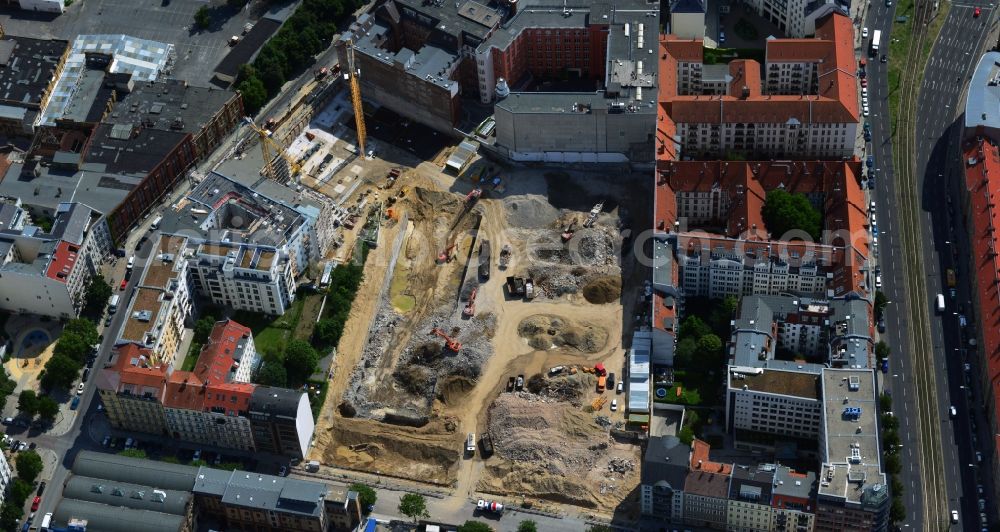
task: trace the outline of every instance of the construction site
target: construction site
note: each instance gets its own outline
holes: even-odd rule
[[[489,493],[536,505],[565,503],[610,511],[637,486],[638,445],[615,441],[610,432],[624,423],[621,409],[611,412],[614,389],[598,393],[594,366],[624,367],[621,251],[622,213],[603,174],[564,175],[527,169],[501,170],[481,160],[458,178],[420,166],[398,180],[408,191],[386,208],[379,244],[369,255],[364,279],[340,344],[330,391],[319,419],[311,458],[326,466],[419,480],[467,494]],[[549,202],[553,188],[573,201]],[[488,177],[502,175],[501,185]],[[549,375],[556,365],[564,370]]]
[[[348,260],[358,241],[367,243],[363,282],[353,303],[329,373],[331,380],[307,461],[319,462],[319,475],[348,470],[415,481],[473,498],[479,493],[503,498],[505,503],[557,510],[563,504],[586,507],[595,512],[612,512],[638,485],[639,446],[622,437],[624,400],[611,383],[616,372],[624,380],[623,324],[629,322],[646,273],[630,257],[623,264],[622,241],[630,226],[649,227],[649,220],[631,220],[632,213],[651,213],[651,198],[628,198],[626,191],[647,174],[613,166],[588,171],[511,168],[474,156],[457,176],[445,170],[452,145],[421,159],[407,141],[400,146],[366,139],[365,118],[383,111],[365,110],[353,75],[347,91],[340,91],[313,117],[292,128],[255,127],[265,160],[277,165],[263,170],[278,179],[288,176],[344,205],[343,235],[337,242],[336,260]],[[405,123],[393,135],[405,135]]]

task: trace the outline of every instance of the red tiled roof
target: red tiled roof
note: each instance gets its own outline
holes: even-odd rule
[[[168,367],[164,365],[151,365],[151,353],[149,349],[140,347],[132,342],[115,347],[112,365],[101,372],[103,376],[97,385],[103,389],[112,389],[119,392],[127,388],[132,388],[137,392],[155,388],[157,398],[161,398],[163,387],[167,378]]]
[[[678,215],[676,196],[678,192],[711,191],[715,186],[727,194],[731,201],[724,235],[714,234],[686,229],[678,241],[678,252],[706,252],[721,248],[732,251],[736,249],[762,257],[780,253],[787,256],[794,250],[800,257],[815,256],[832,272],[831,287],[837,296],[852,292],[863,293],[868,290],[861,268],[869,255],[868,214],[863,191],[860,184],[861,162],[855,159],[848,161],[676,161],[660,159],[657,164],[654,210],[654,229],[661,232],[672,231]],[[799,242],[769,242],[761,212],[767,191],[781,187],[792,193],[820,194],[824,196],[823,212],[826,230],[831,239],[822,245]]]
[[[164,406],[170,408],[194,410],[202,411],[205,399],[205,388],[202,383],[194,373],[187,371],[174,371],[168,380],[164,397],[162,402]]]
[[[73,268],[78,257],[79,246],[66,241],[60,241],[57,245],[51,261],[46,272],[46,276],[59,282],[66,283],[69,275]]]
[[[981,321],[978,328],[990,387],[994,398],[1000,398],[1000,261],[997,254],[1000,247],[995,219],[997,208],[996,198],[1000,198],[1000,153],[996,144],[990,138],[979,141],[969,141],[965,147],[965,161],[974,161],[973,165],[966,162],[966,183],[969,194],[969,210],[972,221],[972,259],[976,276],[975,301],[978,307],[975,311]],[[1000,400],[987,401],[992,403],[996,416],[1000,416]],[[994,445],[1000,451],[1000,436],[996,436]]]
[[[817,26],[816,39],[770,40],[767,45],[767,59],[777,61],[814,61],[819,63],[819,92],[814,95],[764,95],[759,92],[760,82],[743,83],[731,82],[728,95],[678,95],[676,80],[664,73],[676,74],[678,60],[699,62],[703,52],[694,48],[701,46],[701,41],[681,40],[671,35],[661,36],[660,77],[672,82],[660,82],[659,94],[661,111],[665,111],[674,123],[783,123],[795,119],[804,124],[823,123],[856,123],[859,117],[855,71],[853,40],[853,28],[848,17],[836,13],[827,17]],[[749,79],[760,80],[760,65],[752,60],[735,60],[737,71],[742,65]],[[751,90],[750,98],[741,97],[744,84]]]
[[[756,61],[744,59],[735,59],[728,64],[729,68],[729,72],[732,79],[729,85],[728,94],[733,97],[742,98],[744,88],[748,90],[747,98],[758,98],[761,94],[761,83],[760,64]]]
[[[194,372],[201,381],[207,384],[219,384],[227,382],[229,372],[235,363],[233,357],[239,342],[243,337],[248,337],[252,334],[250,329],[232,320],[226,320],[216,323],[205,346],[200,353]]]
[[[669,329],[665,320],[676,319],[676,307],[669,307],[665,304],[667,298],[658,291],[654,291],[653,296],[653,322],[652,326],[657,329],[673,333],[678,326],[675,322]],[[674,283],[676,286],[676,268],[674,268]]]
[[[731,474],[732,470],[732,464],[725,464],[711,461],[709,458],[710,446],[707,442],[697,439],[692,441],[692,449],[690,467],[693,470],[698,470],[725,475]]]
[[[204,410],[209,410],[213,408],[220,408],[228,411],[239,411],[246,412],[249,408],[249,404],[255,385],[248,383],[224,383],[208,385],[203,405]]]

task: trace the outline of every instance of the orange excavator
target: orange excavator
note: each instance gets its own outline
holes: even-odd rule
[[[439,328],[434,328],[430,333],[442,337],[446,342],[446,347],[453,352],[457,353],[462,349],[462,344],[456,339],[449,336],[444,331]]]
[[[473,289],[469,297],[467,305],[463,308],[463,315],[470,317],[474,316],[475,312],[475,300],[477,293],[478,288]]]

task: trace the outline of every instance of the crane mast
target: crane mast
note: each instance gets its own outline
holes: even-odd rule
[[[352,103],[354,111],[358,142],[358,147],[363,158],[366,153],[366,131],[360,86],[358,79],[360,72],[355,65],[353,40],[347,42],[348,66],[348,72],[344,74],[349,78],[351,93]]]

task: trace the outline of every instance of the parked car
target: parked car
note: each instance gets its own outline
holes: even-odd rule
[[[862,37],[864,38],[868,38],[869,34],[869,31],[867,27],[863,27],[862,30]]]
[[[111,325],[112,319],[112,315],[108,315],[105,320],[104,325],[104,327],[108,327]]]
[[[885,321],[884,318],[879,320],[877,325],[879,333],[885,333],[886,329]]]
[[[77,388],[77,396],[82,395],[85,389],[85,384],[84,382],[80,382]]]
[[[981,14],[981,9],[980,7],[976,7],[974,10],[973,15],[974,18],[978,18]]]
[[[41,498],[40,496],[35,496],[32,502],[31,509],[32,513],[33,512],[37,511],[40,504]]]
[[[40,482],[38,487],[37,490],[37,495],[41,496],[44,492],[46,487],[46,483],[47,482],[44,481]]]
[[[11,425],[14,423],[14,419],[11,417],[7,417],[2,420],[3,425]]]
[[[193,461],[200,460],[201,458],[202,452],[200,449],[196,449],[198,450],[195,450],[193,455],[192,458]]]
[[[77,396],[75,398],[74,396],[70,404],[70,409],[75,411],[78,407],[80,402],[80,398],[81,397]]]
[[[281,466],[278,475],[279,476],[283,477],[287,475],[287,467],[285,466]]]
[[[109,447],[111,441],[111,437],[109,436],[105,436],[102,442],[102,446],[105,447]]]
[[[957,416],[957,410],[955,406],[950,406],[949,409],[950,417],[952,418],[956,418]]]
[[[611,408],[610,406],[611,411],[617,411],[617,405],[618,407],[617,399],[613,399],[611,403]]]
[[[624,385],[623,386],[623,381],[619,381],[617,384],[616,392],[619,394],[623,393],[623,389]]]

